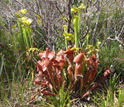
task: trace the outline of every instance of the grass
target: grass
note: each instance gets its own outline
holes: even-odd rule
[[[93,95],[93,100],[95,104],[95,106],[104,107],[123,107],[124,105],[124,96],[123,98],[124,94],[123,95],[124,91],[124,87],[123,83],[120,82],[123,82],[119,80],[120,73],[119,75],[116,75],[116,73],[112,75],[111,76],[108,80],[107,83],[103,84],[102,89],[99,90],[99,89],[95,92],[97,93]]]
[[[28,78],[26,81],[25,79],[22,81],[21,82],[19,77],[18,79],[14,74],[11,80],[9,79],[5,79],[8,81],[2,81],[0,82],[1,90],[1,98],[0,103],[1,107],[7,107],[22,106],[26,106],[28,101],[31,99],[31,94],[32,82],[31,78]]]
[[[115,72],[119,74],[120,72],[122,75],[124,67],[124,62],[123,64],[124,61],[120,59],[124,59],[123,55],[124,51],[123,46],[121,50],[119,46],[120,44],[118,42],[112,41],[111,42],[108,46],[108,44],[103,45],[105,46],[100,50],[99,55],[99,60],[102,62],[99,66],[99,70],[101,73],[104,69],[106,65],[109,66],[111,66],[112,65],[114,69]]]
[[[114,92],[113,94],[111,91],[112,90],[107,90],[107,94],[104,93],[106,92],[98,93],[95,95],[93,100],[96,105],[100,107],[123,107],[124,105],[124,87],[120,89],[119,88],[118,93]]]
[[[68,89],[65,93],[64,85],[65,84],[63,84],[59,92],[58,96],[52,96],[54,97],[50,96],[48,97],[49,101],[48,101],[50,104],[49,103],[50,107],[66,107],[64,106],[69,107],[71,107],[71,102],[69,92],[69,91]],[[47,104],[48,104],[48,103],[47,102]]]

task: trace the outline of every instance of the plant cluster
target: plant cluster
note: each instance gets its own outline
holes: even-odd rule
[[[103,75],[99,80],[98,82],[93,85],[92,84],[96,77],[96,75],[98,71],[98,66],[100,63],[101,62],[97,60],[96,55],[95,53],[90,54],[86,53],[83,52],[85,51],[80,50],[76,50],[73,48],[69,48],[67,51],[61,50],[57,53],[55,57],[55,52],[51,51],[47,48],[46,47],[46,51],[39,53],[40,60],[37,63],[37,69],[38,75],[36,79],[35,78],[34,83],[38,84],[42,88],[38,90],[43,90],[43,95],[50,95],[57,96],[58,93],[61,88],[62,85],[64,84],[66,90],[68,88],[70,92],[70,95],[74,93],[76,93],[76,97],[81,97],[83,98],[89,94],[89,91],[91,91],[96,88],[101,81],[111,72],[107,66],[106,70]]]

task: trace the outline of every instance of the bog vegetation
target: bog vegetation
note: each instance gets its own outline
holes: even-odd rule
[[[60,107],[80,107],[84,106],[113,107],[123,107],[124,105],[124,47],[123,49],[124,43],[124,1],[122,0],[53,0],[2,0],[0,3],[0,55],[0,106],[4,107],[25,106],[29,106]]]

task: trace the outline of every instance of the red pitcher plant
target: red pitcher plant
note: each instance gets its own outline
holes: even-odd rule
[[[75,91],[79,92],[80,98],[82,95],[82,99],[83,98],[88,95],[90,91],[91,91],[98,86],[99,83],[111,72],[108,67],[107,67],[105,72],[98,82],[93,85],[92,84],[95,78],[98,71],[98,66],[100,63],[100,61],[96,58],[96,54],[94,53],[91,54],[93,55],[90,55],[81,50],[78,50],[78,51],[71,48],[70,47],[67,51],[61,50],[56,54],[54,53],[56,52],[51,51],[47,48],[46,47],[46,51],[39,53],[40,60],[36,63],[37,67],[38,76],[34,81],[34,83],[40,85],[42,90],[43,87],[43,95],[51,95],[56,96],[60,89],[63,83],[68,84],[71,86],[70,91],[71,92]],[[69,85],[65,85],[67,86]],[[78,87],[80,88],[77,88]],[[89,91],[86,91],[87,90]]]

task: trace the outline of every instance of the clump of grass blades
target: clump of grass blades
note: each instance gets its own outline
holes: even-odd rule
[[[118,89],[119,93],[118,95],[115,93],[111,93],[110,89],[109,91],[108,89],[107,94],[106,96],[104,92],[103,91],[102,95],[98,93],[97,93],[95,97],[94,95],[94,100],[93,100],[95,104],[101,107],[108,107],[106,106],[115,107],[123,107],[124,105],[124,88],[123,88],[119,90]]]
[[[3,107],[7,107],[10,106],[8,107],[17,106],[27,106],[27,103],[30,99],[31,95],[30,92],[31,94],[32,83],[31,78],[26,79],[28,80],[23,80],[23,82],[20,81],[20,78],[16,78],[14,74],[14,73],[13,71],[13,76],[11,80],[9,78],[5,80],[7,81],[2,80],[0,83],[1,95],[0,101],[0,105]]]

